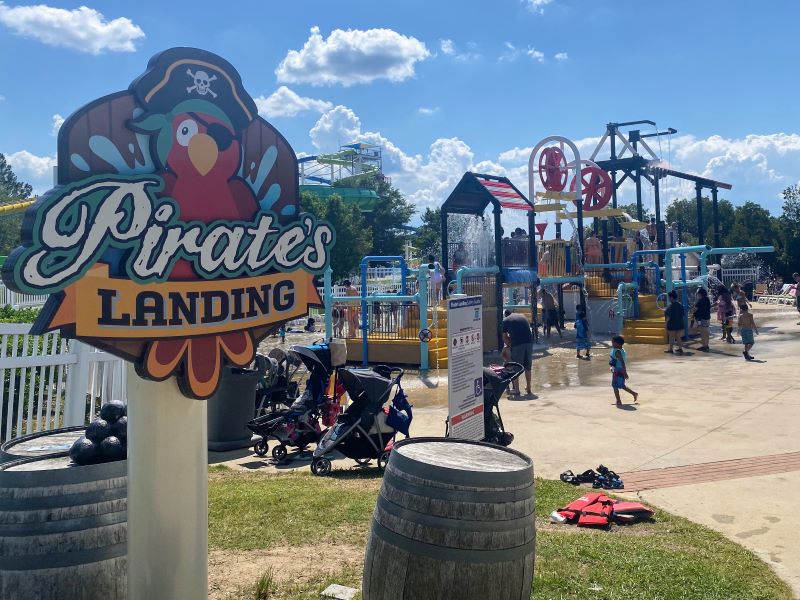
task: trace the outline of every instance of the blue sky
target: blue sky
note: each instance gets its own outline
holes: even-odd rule
[[[352,2],[238,0],[226,3],[90,1],[84,10],[79,3],[53,1],[48,5],[23,5],[0,1],[0,48],[5,76],[0,81],[0,146],[22,178],[34,184],[38,193],[47,189],[55,153],[54,122],[96,97],[126,88],[155,52],[176,45],[198,46],[221,54],[236,66],[264,115],[288,138],[297,152],[315,153],[358,138],[383,143],[388,175],[421,208],[440,204],[467,168],[507,175],[525,191],[527,150],[545,135],[560,134],[581,141],[581,150],[590,151],[607,122],[648,118],[679,131],[670,144],[662,143],[662,157],[677,168],[732,182],[734,190],[721,194],[737,203],[752,199],[778,213],[781,189],[800,180],[800,141],[796,118],[800,81],[795,77],[800,51],[796,35],[800,4],[786,1],[760,5],[742,2],[654,2],[551,0]],[[666,196],[693,194],[689,185],[671,182]]]

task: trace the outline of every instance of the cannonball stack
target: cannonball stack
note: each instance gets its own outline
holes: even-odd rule
[[[69,453],[70,458],[77,464],[82,465],[94,464],[125,459],[127,455],[127,424],[126,407],[124,403],[118,400],[112,400],[101,407],[99,417],[95,418],[87,427],[84,435],[74,442]]]

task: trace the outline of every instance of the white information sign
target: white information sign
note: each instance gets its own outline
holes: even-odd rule
[[[450,437],[478,440],[484,439],[483,368],[482,312],[481,296],[448,298],[448,398]]]

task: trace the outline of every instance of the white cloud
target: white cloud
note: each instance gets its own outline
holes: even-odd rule
[[[413,37],[400,34],[390,29],[348,30],[334,29],[326,39],[321,35],[319,27],[311,27],[310,36],[301,50],[290,50],[275,70],[278,81],[288,83],[307,83],[313,85],[323,85],[340,84],[346,86],[383,79],[396,82],[415,76],[415,64],[428,58],[430,53],[424,43]]]
[[[52,116],[52,124],[51,135],[55,137],[57,136],[59,130],[63,124],[65,120],[63,116],[57,113]]]
[[[348,107],[340,105],[323,114],[309,132],[312,143],[320,152],[332,152],[337,150],[341,145],[353,142],[359,138],[361,131],[361,122],[357,115]]]
[[[552,0],[522,0],[527,6],[531,11],[542,15],[544,11],[544,7],[552,2]]]
[[[451,55],[455,53],[455,45],[453,41],[449,39],[440,39],[440,48],[443,54],[447,55]]]
[[[479,60],[483,57],[479,51],[478,53],[478,44],[473,41],[466,42],[466,51],[460,52],[454,42],[449,39],[440,39],[440,48],[443,54],[452,57],[453,60],[460,62],[465,62]]]
[[[350,108],[338,106],[323,115],[311,131],[311,138],[317,150],[328,151],[337,149],[338,145],[358,140],[381,145],[384,171],[396,187],[415,203],[419,211],[440,206],[466,170],[508,177],[524,193],[528,193],[528,161],[533,147],[517,146],[499,153],[496,158],[477,161],[473,150],[467,142],[457,137],[434,139],[425,154],[409,154],[379,132],[363,131],[361,121]],[[800,134],[777,133],[762,135],[750,135],[740,138],[679,136],[671,141],[671,154],[665,141],[661,145],[662,158],[674,169],[734,184],[733,191],[720,190],[720,196],[737,204],[754,200],[777,215],[782,204],[780,192],[787,186],[798,183],[800,168]],[[675,198],[694,197],[694,184],[667,177],[661,184],[662,207],[666,207]],[[600,140],[599,136],[573,140],[583,158],[588,158]],[[619,201],[624,204],[635,202],[635,188],[632,182],[627,182],[620,188]],[[646,207],[652,207],[654,200],[648,183],[643,185],[643,202]],[[606,148],[598,157],[598,161],[607,158],[609,153]],[[659,152],[658,145],[649,140],[655,152]]]
[[[554,58],[558,61],[564,61],[568,60],[568,53],[564,52],[559,52],[554,55]]]
[[[545,57],[543,52],[537,50],[531,47],[525,51],[526,55],[532,59],[538,62],[544,62]]]
[[[31,184],[34,189],[34,193],[38,195],[43,193],[52,187],[53,183],[53,168],[56,164],[56,155],[48,156],[38,156],[26,150],[23,150],[12,153],[6,153],[5,157],[19,179],[21,181]]]
[[[422,107],[418,108],[417,112],[421,115],[428,116],[432,116],[440,111],[440,107]]]
[[[266,118],[293,117],[301,113],[312,112],[322,113],[330,110],[333,106],[332,102],[302,96],[285,86],[281,86],[268,97],[262,96],[254,98],[259,114]]]
[[[515,61],[522,56],[526,56],[537,62],[544,62],[545,58],[544,53],[530,46],[525,49],[517,47],[509,41],[504,42],[505,51],[499,58],[500,61],[511,62]]]
[[[93,54],[98,54],[104,51],[121,52],[132,52],[136,50],[136,42],[145,37],[144,32],[128,18],[122,17],[108,21],[102,13],[84,6],[71,10],[57,8],[41,4],[28,6],[9,6],[0,0],[0,22],[19,35],[36,39],[51,46],[64,47]]]

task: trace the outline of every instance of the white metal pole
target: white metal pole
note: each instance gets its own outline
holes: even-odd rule
[[[86,409],[89,371],[89,355],[91,351],[87,345],[77,340],[70,340],[69,345],[76,358],[76,362],[69,367],[67,374],[64,411],[64,427],[85,425],[85,413]],[[93,415],[88,415],[91,420]]]
[[[206,402],[185,397],[180,391],[174,378],[159,382],[144,380],[135,373],[132,365],[128,365],[127,389],[128,407],[128,600],[207,599],[208,589],[207,413]]]

